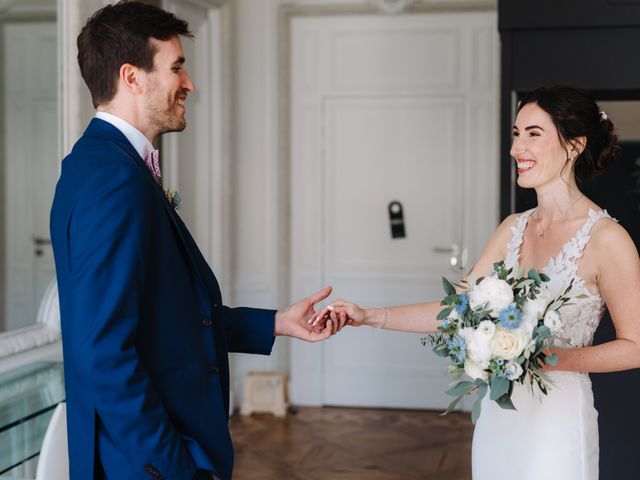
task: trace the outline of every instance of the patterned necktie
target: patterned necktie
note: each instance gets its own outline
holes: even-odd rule
[[[145,159],[145,163],[153,175],[157,182],[161,177],[161,173],[159,163],[159,151],[154,148],[148,155]]]

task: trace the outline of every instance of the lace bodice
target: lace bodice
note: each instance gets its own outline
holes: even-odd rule
[[[573,280],[571,294],[575,296],[585,294],[584,298],[573,298],[559,310],[562,322],[562,328],[552,338],[552,345],[560,347],[578,347],[592,345],[593,336],[604,311],[604,303],[601,295],[590,293],[586,287],[583,279],[577,275],[578,268],[577,261],[582,257],[584,249],[589,241],[592,227],[601,217],[611,218],[605,210],[596,212],[590,208],[588,220],[566,244],[555,258],[550,258],[548,264],[540,270],[551,278],[547,285],[554,297],[561,295]],[[512,268],[516,271],[519,265],[520,249],[523,239],[523,234],[530,215],[536,209],[532,209],[523,213],[518,217],[516,225],[512,227],[513,235],[512,239],[507,246],[505,261],[506,268]]]

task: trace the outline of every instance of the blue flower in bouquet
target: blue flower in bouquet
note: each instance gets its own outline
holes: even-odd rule
[[[460,303],[455,307],[455,309],[459,314],[463,314],[467,308],[469,304],[469,300],[468,296],[466,292],[462,292],[459,296]]]
[[[522,316],[520,312],[515,305],[510,305],[500,311],[498,319],[501,326],[508,329],[516,329],[521,325],[522,321]]]
[[[466,352],[467,348],[465,340],[459,335],[455,336],[455,337],[448,339],[446,343],[451,355],[455,356],[456,362],[463,363],[466,358]]]

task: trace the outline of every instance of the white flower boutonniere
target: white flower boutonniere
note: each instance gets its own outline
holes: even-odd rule
[[[165,195],[169,203],[174,209],[174,210],[178,210],[180,207],[181,199],[180,195],[178,191],[174,189],[166,189],[165,191]]]

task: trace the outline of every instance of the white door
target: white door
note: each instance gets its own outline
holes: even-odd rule
[[[346,298],[365,306],[408,304],[443,298],[441,276],[456,280],[459,275],[451,270],[453,252],[467,249],[471,258],[477,258],[496,225],[498,203],[496,13],[459,13],[382,16],[295,18],[292,27],[292,124],[292,298],[326,284],[334,286],[334,297]],[[320,346],[295,343],[292,348],[292,393],[297,403],[383,407],[444,408],[451,399],[444,393],[450,381],[445,362],[420,343],[423,335],[381,331],[364,327],[349,329]],[[389,210],[395,201],[402,205],[405,237],[393,238]]]
[[[4,100],[5,104],[4,131],[4,198],[5,288],[5,328],[9,330],[35,323],[38,306],[48,284],[54,276],[54,265],[49,236],[49,214],[58,172],[59,159],[57,97],[57,39],[55,22],[21,23],[4,24],[2,31],[4,67]]]

